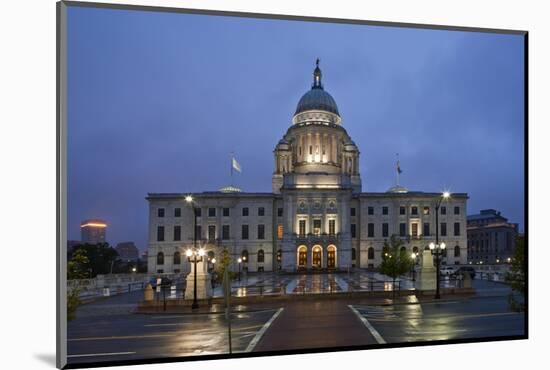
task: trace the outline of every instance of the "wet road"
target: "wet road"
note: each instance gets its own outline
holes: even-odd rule
[[[114,360],[121,360],[229,353],[228,324],[224,314],[210,314],[152,315],[124,314],[112,314],[108,316],[81,317],[70,323],[68,333],[68,359],[70,364]],[[231,315],[232,337],[232,352],[251,351],[266,329],[261,330],[280,309],[276,308],[247,312],[236,312]]]
[[[507,298],[510,288],[503,284],[474,280],[477,297],[443,302],[419,302],[414,295],[399,297],[400,302],[417,302],[417,304],[396,304],[392,306],[383,305],[392,301],[388,298],[347,298],[327,295],[326,299],[307,299],[307,295],[293,300],[276,302],[271,300],[245,306],[235,306],[232,318],[232,341],[233,351],[269,351],[393,343],[522,335],[524,331],[524,315],[509,311]],[[219,313],[179,314],[132,314],[133,309],[143,297],[142,291],[105,298],[79,307],[76,319],[68,324],[68,359],[70,364],[78,363],[215,354],[229,353],[228,326],[224,315]],[[344,276],[327,276],[319,275],[305,278],[298,276],[295,285],[287,288],[294,290],[304,289],[313,291],[340,290],[331,286],[333,280],[344,291],[346,284],[353,283]]]
[[[464,300],[445,302],[387,306],[352,305],[356,312],[367,321],[364,326],[378,339],[378,343],[397,343],[421,341],[446,340],[520,335],[524,335],[524,313],[511,312],[508,307],[507,297],[481,297]]]

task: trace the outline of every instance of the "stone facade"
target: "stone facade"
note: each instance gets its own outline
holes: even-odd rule
[[[482,263],[489,264],[510,262],[514,255],[516,244],[516,238],[518,234],[518,224],[513,223],[509,223],[507,218],[503,217],[500,212],[493,209],[481,210],[479,214],[468,216],[467,221],[468,251],[468,261],[475,264]]]
[[[435,207],[441,200],[441,193],[410,191],[399,185],[381,193],[363,193],[359,166],[360,151],[344,129],[335,101],[323,88],[321,70],[316,66],[312,89],[301,98],[289,129],[276,146],[274,152],[275,167],[272,180],[272,193],[242,193],[238,189],[191,194],[200,213],[197,221],[201,246],[212,256],[218,256],[225,247],[230,251],[237,270],[237,257],[248,256],[241,267],[250,271],[266,271],[281,270],[290,272],[302,269],[345,270],[352,268],[372,268],[380,265],[383,246],[392,234],[400,235],[407,250],[423,251],[435,238]],[[193,210],[185,201],[186,194],[150,194],[147,198],[149,202],[149,231],[148,266],[151,273],[188,272],[189,267],[184,251],[193,244]],[[439,214],[439,241],[447,243],[447,255],[443,260],[444,264],[465,264],[467,260],[466,228],[467,193],[453,193],[450,199],[442,202]]]

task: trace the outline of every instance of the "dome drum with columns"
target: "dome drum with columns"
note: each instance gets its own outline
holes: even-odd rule
[[[313,74],[313,82],[311,90],[305,93],[299,101],[292,121],[293,125],[288,130],[284,137],[277,145],[274,151],[275,157],[275,169],[273,177],[273,193],[280,193],[282,186],[305,188],[309,185],[313,187],[323,184],[327,186],[351,186],[354,192],[361,192],[361,181],[359,171],[359,152],[355,144],[342,126],[342,121],[335,101],[331,95],[325,91],[322,82],[322,73],[317,59],[317,64]],[[292,176],[297,174],[309,176]]]

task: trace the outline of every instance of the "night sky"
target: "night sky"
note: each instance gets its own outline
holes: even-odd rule
[[[147,247],[148,204],[145,198],[148,192],[195,192],[216,190],[230,183],[230,152],[234,151],[244,173],[235,176],[235,183],[245,191],[270,192],[273,167],[273,148],[289,127],[297,102],[310,87],[316,58],[320,57],[325,89],[335,98],[346,129],[359,148],[363,191],[382,192],[395,184],[396,152],[401,156],[401,184],[412,190],[464,192],[469,193],[468,214],[478,213],[481,208],[496,208],[523,230],[524,194],[524,121],[523,36],[507,35],[226,17],[69,7],[68,19],[68,239],[80,240],[80,221],[91,217],[108,221],[107,240],[112,244],[133,240],[142,251]]]

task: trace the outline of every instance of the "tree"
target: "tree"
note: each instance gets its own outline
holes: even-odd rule
[[[380,272],[392,278],[393,283],[392,288],[393,294],[395,294],[395,282],[398,277],[408,272],[412,268],[413,260],[406,250],[401,248],[404,242],[395,235],[392,235],[389,242],[385,241],[382,256],[382,262],[380,268]]]
[[[70,262],[68,260],[67,269],[67,280],[76,280],[88,277],[88,268],[89,260],[84,249],[80,249],[73,252]],[[69,322],[75,318],[76,310],[81,303],[80,298],[80,294],[81,290],[76,281],[67,288],[67,318]]]
[[[509,303],[512,310],[517,311],[525,311],[525,267],[526,269],[525,260],[525,238],[522,236],[516,236],[516,247],[510,270],[506,275],[505,281],[510,284],[512,291],[509,296]]]
[[[84,279],[89,277],[89,260],[86,253],[85,249],[78,249],[72,254],[72,258],[68,261],[67,266],[67,280],[80,279]]]
[[[91,271],[91,279],[99,274],[107,274],[113,271],[118,256],[118,252],[107,243],[101,243],[99,244],[85,244],[76,246],[73,252],[73,255],[80,250],[84,250],[89,260],[88,266]]]
[[[227,249],[228,248],[224,248],[221,253],[219,260],[216,264],[216,270],[215,268],[216,276],[216,282],[221,283],[223,279],[226,268],[228,270],[228,274],[230,279],[234,279],[234,274],[231,270],[231,266],[232,260],[231,255]]]

